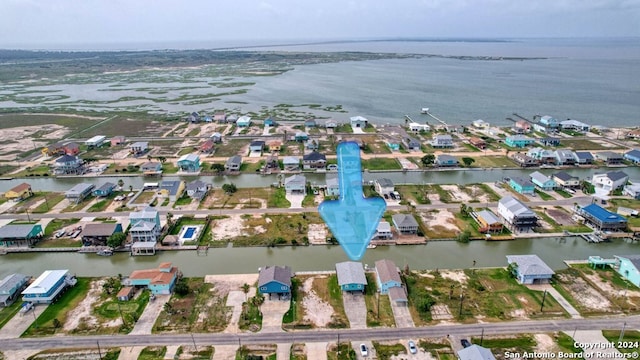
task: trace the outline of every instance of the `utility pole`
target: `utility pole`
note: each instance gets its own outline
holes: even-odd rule
[[[380,292],[378,291],[376,292],[377,300],[377,306],[376,310],[377,314],[377,320],[379,320],[379,316],[380,312],[379,307],[380,309]]]
[[[117,301],[117,305],[120,316],[124,326],[126,327],[126,322],[123,315],[119,301],[118,303]]]
[[[463,292],[462,294],[461,292],[460,297],[459,314],[460,318],[461,317],[462,311],[462,307],[464,296]]]
[[[544,291],[544,292],[542,301],[540,310],[542,313],[544,304],[546,298],[547,290]]]
[[[193,333],[189,334],[191,335],[192,340],[195,350],[196,354],[198,352],[196,343],[194,338]]]
[[[101,351],[98,339],[97,342],[96,340],[99,354],[99,359],[102,359]]]
[[[623,325],[618,341],[618,342],[622,342],[622,341],[624,337],[624,333],[626,325],[626,322],[624,322]]]
[[[484,332],[484,326],[482,329],[480,342],[480,346],[482,346],[483,342]]]

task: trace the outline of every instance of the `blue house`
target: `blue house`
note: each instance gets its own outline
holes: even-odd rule
[[[627,219],[620,215],[609,211],[596,204],[591,204],[587,206],[579,209],[578,208],[577,213],[584,218],[585,222],[600,231],[621,231],[627,228]]]
[[[528,194],[530,195],[535,193],[535,185],[530,181],[526,179],[518,177],[514,177],[510,179],[509,184],[512,189],[521,194]]]
[[[536,255],[507,255],[507,260],[513,274],[521,284],[533,284],[548,283],[554,274],[553,270]]]
[[[179,158],[176,165],[180,168],[180,171],[187,172],[199,172],[200,168],[200,157],[196,154],[192,153],[190,154],[186,154]]]
[[[317,124],[315,120],[313,119],[308,119],[304,121],[304,126],[308,128],[312,128],[317,127]]]
[[[460,163],[459,162],[456,157],[450,155],[444,154],[438,154],[440,155],[436,155],[435,163],[437,166],[444,167],[449,167],[456,166]]]
[[[505,144],[510,147],[519,148],[523,148],[532,144],[536,141],[535,140],[526,136],[522,135],[512,135],[514,136],[509,136],[505,138]]]
[[[273,118],[269,117],[265,119],[263,123],[264,126],[275,126],[276,124],[275,120]]]
[[[14,303],[19,296],[21,292],[25,289],[31,279],[31,276],[15,273],[13,274],[7,275],[4,279],[0,280],[0,306],[6,307]]]
[[[293,275],[291,268],[288,266],[267,266],[260,269],[258,281],[258,291],[262,294],[268,294],[270,298],[272,294],[276,294],[280,298],[288,298],[291,291],[291,279]]]
[[[364,117],[360,116],[355,116],[350,118],[350,125],[354,128],[362,128],[364,129],[368,124],[368,119]]]
[[[0,246],[10,247],[11,246],[32,246],[40,240],[44,234],[41,224],[8,224],[0,227]]]
[[[167,295],[171,293],[178,277],[179,271],[177,267],[172,266],[172,263],[168,262],[164,262],[159,265],[157,269],[141,270],[133,271],[127,279],[123,280],[123,285],[145,288],[148,288],[152,294],[159,295]]]
[[[336,271],[338,283],[342,290],[350,292],[359,291],[364,292],[367,281],[362,263],[358,262],[347,261],[336,264]]]
[[[400,149],[400,143],[392,140],[386,140],[385,142],[388,148],[392,151],[399,151]]]
[[[381,294],[388,294],[389,289],[396,287],[402,288],[403,284],[400,277],[398,269],[393,260],[383,259],[375,262],[376,277],[377,283],[379,289]]]
[[[98,197],[106,197],[110,195],[113,191],[116,185],[110,182],[106,182],[96,189],[93,190],[92,195]]]
[[[543,190],[552,190],[557,187],[557,185],[555,181],[549,177],[537,171],[530,175],[531,181],[534,185],[542,189]]]
[[[551,116],[546,115],[541,117],[539,123],[548,128],[550,128],[554,129],[559,127],[559,123],[557,119]]]
[[[308,134],[306,132],[298,131],[297,133],[296,131],[295,138],[294,136],[295,141],[302,142],[308,140],[309,138]]]
[[[247,116],[240,116],[236,121],[236,125],[239,127],[247,127],[251,125],[251,117]]]
[[[638,149],[634,149],[624,154],[624,158],[634,163],[635,164],[640,164],[640,150]]]
[[[69,274],[69,270],[48,270],[44,272],[22,292],[22,297],[23,301],[30,302],[36,304],[50,304],[56,301],[66,288],[74,286],[77,282],[77,279],[73,276]]]
[[[636,286],[640,288],[640,255],[628,255],[624,256],[616,255],[615,257],[619,263],[618,269],[618,273],[625,279],[629,281]]]

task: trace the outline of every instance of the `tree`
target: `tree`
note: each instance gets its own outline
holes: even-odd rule
[[[229,184],[223,184],[222,186],[222,190],[226,192],[224,193],[232,194],[236,192],[237,190],[237,189],[236,185],[232,183],[227,183]]]
[[[211,168],[214,172],[219,173],[223,172],[225,169],[224,165],[219,163],[213,163],[211,166]]]
[[[457,241],[465,243],[467,243],[470,241],[470,237],[471,235],[469,230],[464,230],[464,231],[460,233],[457,237]]]
[[[169,211],[166,215],[167,223],[169,226],[170,227],[173,223],[173,214],[170,212]]]
[[[263,304],[265,300],[264,295],[260,293],[257,293],[252,299],[252,301],[253,305],[257,307]]]
[[[117,232],[113,234],[107,239],[107,246],[111,247],[112,248],[117,248],[121,246],[123,246],[122,245],[126,239],[126,235],[122,232]]]
[[[121,179],[119,179],[117,183],[118,186],[121,190],[124,185],[124,181]]]
[[[52,321],[54,328],[55,329],[56,329],[60,328],[62,324],[61,324],[60,320],[59,320],[56,318],[55,317]]]
[[[158,160],[163,164],[166,162],[166,158],[167,157],[161,156],[157,158],[159,159]]]
[[[241,288],[242,288],[242,290],[245,295],[245,302],[247,299],[247,295],[251,287],[248,283],[244,283]]]
[[[430,166],[434,163],[435,159],[435,155],[431,154],[425,154],[421,159],[422,164],[426,167]]]
[[[476,161],[472,158],[468,157],[464,157],[463,156],[462,161],[466,167],[468,167]]]
[[[177,295],[184,296],[188,295],[190,291],[190,289],[186,279],[184,278],[180,278],[176,283],[174,289],[174,290]]]

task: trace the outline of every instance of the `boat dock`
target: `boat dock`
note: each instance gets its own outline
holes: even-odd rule
[[[597,243],[606,242],[610,241],[608,239],[604,239],[597,235],[592,233],[588,233],[590,234],[579,234],[579,236],[589,243]]]
[[[427,115],[440,123],[445,126],[448,126],[448,124],[444,121],[440,119],[434,115],[429,112],[426,112],[428,113],[424,113]]]

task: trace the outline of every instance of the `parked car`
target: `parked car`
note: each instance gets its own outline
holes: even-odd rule
[[[393,193],[389,193],[389,195],[391,198],[391,199],[395,200],[396,198],[396,197]]]
[[[368,352],[367,348],[365,344],[360,344],[360,352],[363,357],[367,357],[368,356]]]
[[[417,348],[414,341],[412,340],[411,339],[408,343],[409,352],[412,354],[416,354],[417,352]]]
[[[389,196],[386,194],[384,194],[384,198],[387,199],[389,199]]]
[[[471,343],[466,339],[461,339],[461,345],[465,348],[469,347],[470,345],[471,347]]]

